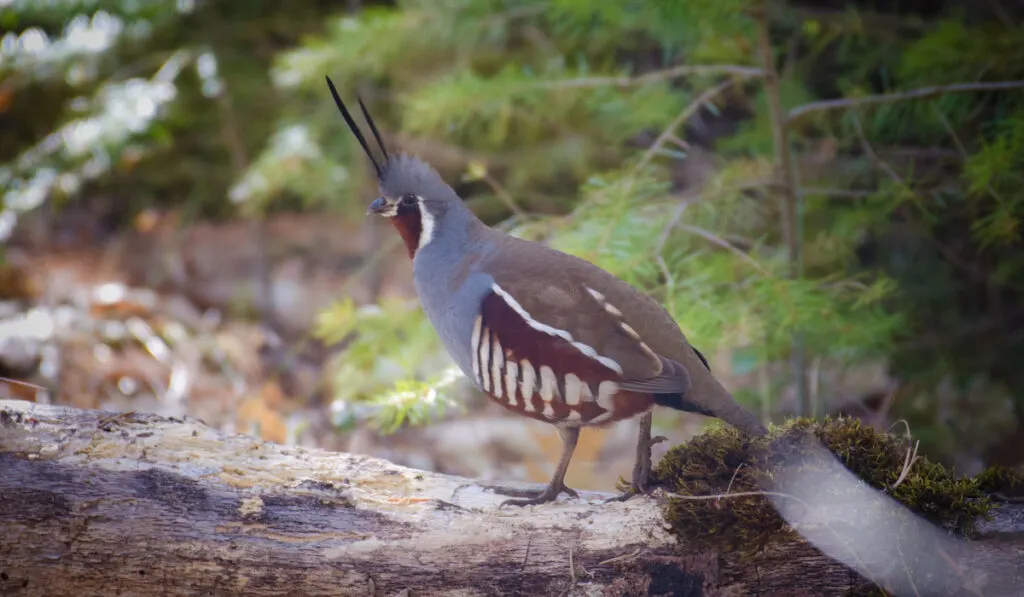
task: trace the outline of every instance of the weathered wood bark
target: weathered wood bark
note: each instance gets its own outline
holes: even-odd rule
[[[0,595],[251,595],[411,595],[839,595],[859,582],[857,576],[805,543],[793,540],[750,559],[730,554],[688,553],[665,531],[658,502],[648,497],[604,505],[599,494],[585,492],[581,499],[516,510],[496,508],[502,498],[465,479],[408,469],[378,459],[268,444],[246,436],[225,436],[196,421],[137,414],[114,414],[0,400]],[[999,512],[987,532],[1003,535],[1024,529],[1024,512],[1010,508]]]

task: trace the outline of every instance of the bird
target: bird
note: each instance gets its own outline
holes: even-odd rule
[[[357,96],[359,106],[379,148],[378,158],[342,100],[330,76],[325,79],[335,103],[376,173],[379,195],[369,205],[366,213],[387,218],[401,237],[413,266],[414,287],[422,308],[448,354],[463,374],[494,402],[515,413],[554,425],[562,440],[562,454],[550,482],[541,490],[494,485],[485,487],[508,498],[498,506],[528,506],[554,501],[562,494],[578,498],[578,493],[565,485],[565,477],[582,428],[606,426],[639,416],[639,434],[630,488],[610,499],[623,501],[648,490],[651,479],[651,447],[666,438],[651,436],[652,410],[658,406],[715,417],[752,436],[768,433],[760,419],[740,405],[713,375],[706,357],[690,344],[672,315],[655,299],[593,263],[538,242],[524,240],[484,224],[432,166],[413,154],[389,152],[364,102]]]

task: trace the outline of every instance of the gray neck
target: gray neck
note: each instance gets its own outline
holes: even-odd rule
[[[415,275],[418,281],[425,276],[436,281],[429,286],[434,287],[445,283],[456,274],[461,266],[462,259],[471,244],[479,240],[487,228],[460,200],[445,206],[443,212],[435,214],[431,241],[416,251],[413,261]]]
[[[460,202],[437,216],[432,240],[416,252],[413,261],[415,286],[425,313],[455,361],[467,375],[471,374],[470,336],[474,319],[484,295],[490,291],[489,276],[479,275],[478,269],[484,257],[496,249],[490,229]],[[466,259],[470,253],[477,259]]]

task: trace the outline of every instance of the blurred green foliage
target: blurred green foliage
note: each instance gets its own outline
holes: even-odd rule
[[[1024,90],[982,91],[809,113],[788,128],[798,170],[803,276],[790,278],[773,175],[773,128],[765,85],[749,72],[760,66],[756,18],[769,19],[781,101],[787,110],[818,99],[861,97],[941,84],[1024,79],[1024,63],[1015,58],[1024,29],[1006,25],[1006,11],[955,2],[896,2],[881,12],[866,1],[837,12],[826,2],[575,0],[402,0],[392,3],[349,2],[350,11],[328,2],[71,0],[46,3],[15,1],[0,8],[0,94],[3,98],[0,180],[6,214],[101,193],[122,197],[120,218],[153,204],[184,206],[193,217],[225,217],[284,209],[340,209],[359,217],[374,191],[370,170],[326,93],[323,77],[329,74],[347,96],[362,95],[393,147],[418,147],[487,221],[594,261],[660,298],[703,352],[732,354],[727,370],[768,381],[744,386],[740,399],[772,409],[794,376],[785,364],[797,335],[819,373],[884,362],[902,386],[893,414],[908,417],[933,455],[952,448],[951,428],[983,455],[1011,445],[1024,416],[1024,311],[1020,221],[1024,214]],[[346,341],[346,351],[331,366],[341,410],[372,403],[382,428],[422,421],[451,405],[452,367],[414,302],[358,307],[340,296],[339,304],[323,313],[315,334],[327,342]],[[688,163],[714,151],[701,192],[691,192]],[[994,427],[977,411],[1011,412],[1014,425]],[[698,107],[694,98],[723,82],[729,87]],[[839,391],[821,374],[816,393],[827,398]],[[672,76],[652,74],[681,65],[708,67]],[[685,109],[694,115],[676,131],[664,130]]]

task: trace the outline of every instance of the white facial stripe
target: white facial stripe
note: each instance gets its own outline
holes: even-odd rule
[[[492,284],[492,290],[506,301],[509,306],[520,315],[531,328],[549,335],[561,338],[569,342],[583,354],[596,360],[606,367],[621,375],[623,371],[622,367],[612,359],[599,355],[594,348],[586,344],[575,341],[569,332],[551,327],[536,320],[509,294],[496,283]]]
[[[421,224],[421,229],[418,246],[418,250],[423,249],[432,239],[434,234],[435,222],[434,217],[425,206],[424,201],[421,197],[417,197],[420,214]]]
[[[604,422],[611,418],[614,414],[610,411],[606,411],[590,419],[591,420],[587,422],[592,425],[596,425]]]

